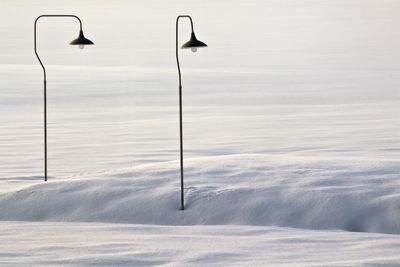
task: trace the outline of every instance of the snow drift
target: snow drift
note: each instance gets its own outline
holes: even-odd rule
[[[192,159],[185,162],[186,211],[179,211],[179,176],[178,161],[152,164],[110,172],[59,180],[51,179],[46,183],[42,182],[0,195],[0,220],[53,221],[72,222],[106,222],[163,225],[267,225],[315,229],[333,229],[400,234],[400,161],[383,161],[375,162],[359,159],[326,159],[280,156],[250,155],[231,155]]]

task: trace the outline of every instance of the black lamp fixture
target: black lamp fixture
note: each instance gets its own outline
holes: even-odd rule
[[[85,45],[94,45],[94,43],[90,40],[86,38],[85,37],[82,30],[80,30],[79,37],[70,42],[70,45],[79,45],[79,48],[82,49],[83,49]]]
[[[41,15],[36,18],[34,25],[34,51],[39,62],[43,70],[44,78],[44,83],[43,81],[44,89],[44,181],[47,181],[47,107],[46,74],[46,70],[37,52],[37,47],[36,43],[37,35],[37,23],[40,18],[45,17],[70,17],[74,18],[78,20],[80,25],[80,30],[78,38],[77,38],[70,42],[70,45],[79,45],[79,49],[83,49],[85,45],[94,45],[94,43],[85,37],[82,30],[82,23],[79,17],[72,15]]]
[[[189,18],[191,25],[191,35],[190,40],[181,46],[182,49],[186,49],[190,48],[192,52],[196,52],[198,48],[207,47],[207,45],[196,38],[193,27],[193,23],[192,18],[188,15],[181,15],[177,17],[176,24],[176,56],[179,78],[179,107],[180,129],[180,162],[181,184],[181,210],[184,210],[185,206],[184,205],[184,185],[183,162],[183,132],[182,109],[182,88],[181,75],[179,59],[178,52],[178,26],[180,18]]]

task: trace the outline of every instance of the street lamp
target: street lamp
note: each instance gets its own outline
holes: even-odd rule
[[[198,48],[203,47],[207,47],[207,45],[196,38],[193,27],[193,23],[192,18],[188,15],[181,15],[177,17],[176,24],[176,56],[179,78],[179,107],[180,129],[180,162],[181,184],[181,210],[184,210],[184,191],[183,168],[183,136],[182,113],[182,90],[181,75],[179,59],[178,54],[178,27],[180,18],[189,18],[191,25],[191,35],[190,40],[181,46],[182,49],[186,49],[190,48],[192,52],[196,52]]]
[[[44,181],[47,181],[47,108],[46,75],[46,71],[44,66],[37,52],[36,38],[36,34],[37,22],[40,18],[45,17],[71,17],[75,18],[79,21],[80,27],[79,37],[70,42],[70,45],[79,45],[79,49],[83,49],[85,45],[94,45],[94,43],[85,37],[82,30],[82,23],[79,17],[72,15],[41,15],[36,18],[34,25],[34,51],[39,62],[43,70],[44,76],[43,87],[44,85],[44,157],[45,161],[44,168]]]

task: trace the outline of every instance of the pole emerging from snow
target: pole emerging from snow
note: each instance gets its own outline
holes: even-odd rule
[[[47,182],[47,89],[46,70],[37,52],[37,42],[36,44],[37,36],[37,23],[40,18],[45,17],[72,17],[78,20],[80,25],[80,30],[78,38],[77,38],[70,42],[71,45],[79,45],[79,49],[83,49],[85,45],[93,45],[94,43],[88,39],[87,40],[83,34],[82,27],[82,23],[79,17],[74,15],[41,15],[36,18],[34,25],[34,51],[37,58],[43,70],[44,80],[43,79],[44,93],[44,181]]]
[[[180,165],[181,187],[181,210],[184,210],[185,206],[184,205],[184,181],[183,158],[183,127],[182,104],[182,83],[180,66],[179,59],[178,39],[179,31],[178,32],[179,20],[181,18],[189,18],[191,25],[191,35],[190,40],[181,46],[182,50],[183,49],[191,48],[192,52],[196,52],[198,47],[207,47],[207,45],[197,39],[194,33],[193,27],[193,23],[192,18],[188,15],[179,15],[176,20],[176,56],[177,64],[179,79],[179,111],[180,133]]]

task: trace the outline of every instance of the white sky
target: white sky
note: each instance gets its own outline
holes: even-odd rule
[[[305,68],[328,69],[372,69],[399,70],[400,63],[400,33],[396,30],[400,20],[397,12],[400,8],[400,1],[357,0],[345,1],[217,1],[213,0],[199,1],[71,1],[20,1],[2,0],[0,4],[1,27],[0,64],[37,64],[32,48],[33,30],[33,21],[39,14],[77,14],[83,21],[85,34],[95,42],[96,46],[85,51],[80,51],[67,45],[77,34],[78,24],[72,19],[43,19],[39,24],[39,50],[47,64],[74,65],[127,65],[174,68],[175,17],[179,14],[191,14],[194,20],[197,37],[209,45],[209,49],[201,52],[201,56],[196,56],[195,67],[248,70],[293,69]],[[182,44],[189,36],[189,22],[181,21],[181,40]]]

